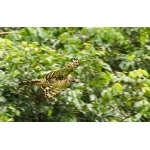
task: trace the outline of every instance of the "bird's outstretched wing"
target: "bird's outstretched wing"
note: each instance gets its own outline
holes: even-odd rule
[[[58,89],[60,88],[55,88],[47,86],[47,87],[44,88],[45,96],[48,100],[49,99],[51,98],[62,91],[63,90]]]
[[[46,74],[45,79],[46,81],[51,82],[56,79],[57,80],[61,80],[66,79],[69,74],[75,69],[79,66],[79,60],[78,59],[74,59],[69,63],[67,63],[69,64],[65,67],[56,71],[48,72],[50,73]]]

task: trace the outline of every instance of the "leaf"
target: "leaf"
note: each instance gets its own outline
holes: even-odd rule
[[[131,54],[132,55],[128,55],[127,59],[131,61],[132,60],[135,58],[135,55]]]

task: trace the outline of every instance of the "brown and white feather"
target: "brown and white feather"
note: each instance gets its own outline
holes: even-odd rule
[[[78,59],[74,59],[69,63],[68,63],[66,67],[63,68],[56,71],[52,71],[46,74],[44,79],[43,80],[39,80],[23,81],[18,84],[21,85],[35,85],[39,86],[43,89],[45,93],[45,97],[49,99],[56,95],[57,94],[64,90],[69,86],[71,82],[77,82],[77,80],[73,77],[68,77],[69,74],[75,69],[79,66],[79,61]]]

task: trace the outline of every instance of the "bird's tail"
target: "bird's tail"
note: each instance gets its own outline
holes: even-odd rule
[[[29,80],[27,81],[23,81],[19,82],[19,85],[36,85],[41,81],[39,80]]]

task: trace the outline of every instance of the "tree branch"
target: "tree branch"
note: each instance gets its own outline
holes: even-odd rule
[[[11,32],[1,32],[0,35],[11,34],[15,34],[19,32],[17,31],[13,31]]]

